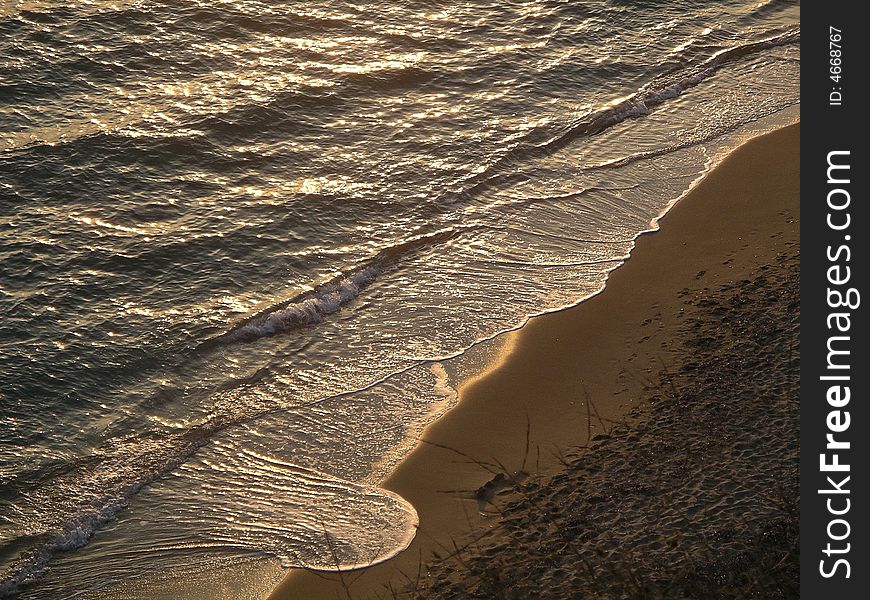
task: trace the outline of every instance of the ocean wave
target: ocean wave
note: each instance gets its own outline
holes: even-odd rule
[[[794,105],[786,104],[759,115],[753,115],[751,119],[738,121],[715,129],[696,138],[688,139],[682,142],[669,145],[655,150],[643,151],[597,163],[584,167],[588,170],[608,168],[620,168],[639,161],[647,160],[673,153],[695,146],[718,139],[727,134],[746,126],[751,121],[756,121],[769,115]]]
[[[800,27],[794,27],[758,41],[739,44],[719,50],[701,60],[689,65],[678,66],[657,76],[633,93],[615,100],[609,105],[593,110],[562,129],[560,133],[540,143],[530,143],[521,139],[510,148],[498,159],[466,181],[465,189],[445,196],[444,201],[449,202],[476,196],[480,192],[499,184],[516,162],[551,155],[581,139],[596,135],[627,120],[646,116],[655,108],[711,77],[725,66],[747,56],[772,48],[800,42]],[[525,140],[539,137],[540,131],[531,130]],[[683,52],[687,54],[698,49],[688,46]]]
[[[480,227],[474,225],[441,230],[431,233],[416,236],[382,250],[366,263],[356,268],[351,269],[288,300],[272,306],[243,320],[224,333],[203,342],[196,350],[206,350],[218,345],[252,341],[307,326],[316,325],[354,300],[384,272],[391,269],[410,254],[447,241]]]
[[[27,493],[26,498],[31,506],[38,505],[36,522],[30,523],[25,519],[25,525],[38,531],[26,531],[17,537],[18,541],[24,541],[25,549],[0,576],[0,597],[12,596],[20,587],[33,582],[45,571],[51,558],[59,552],[73,550],[84,546],[98,529],[116,515],[140,489],[162,473],[175,467],[203,443],[204,438],[189,438],[186,445],[164,444],[155,445],[155,440],[149,440],[144,436],[136,436],[114,453],[109,455],[95,467],[77,469],[56,480],[54,485]],[[187,436],[177,436],[180,442]]]
[[[358,270],[347,275],[343,275],[328,283],[318,286],[308,297],[292,303],[245,324],[219,337],[216,341],[226,343],[241,341],[249,341],[283,332],[296,327],[311,325],[321,322],[326,316],[335,312],[358,296],[362,290],[373,282],[381,272],[379,267],[372,265]]]
[[[175,493],[172,488],[160,490],[161,503],[173,517],[170,523],[162,522],[163,517],[140,517],[160,520],[151,525],[158,537],[123,541],[125,553],[147,555],[150,560],[169,561],[166,566],[179,570],[202,558],[204,552],[251,552],[276,556],[285,568],[300,567],[322,570],[349,569],[381,562],[407,547],[416,532],[417,513],[408,502],[393,492],[344,480],[224,442],[216,444],[212,451],[220,460],[187,460],[203,443],[204,437],[215,432],[196,428],[159,439],[154,436],[136,436],[102,458],[105,464],[70,479],[69,486],[55,485],[36,493],[49,501],[39,507],[34,531],[20,532],[7,542],[25,550],[0,575],[0,597],[12,597],[44,574],[54,556],[87,545],[97,530],[127,507],[133,494],[171,470],[187,481],[187,489],[198,488],[198,494]],[[54,516],[56,504],[76,497],[62,516]],[[49,583],[49,590],[68,584],[62,575],[59,582]],[[321,544],[323,536],[330,537],[330,545]]]
[[[577,122],[561,135],[533,149],[531,153],[535,154],[552,152],[563,148],[578,138],[594,135],[628,119],[648,115],[651,109],[679,95],[686,90],[699,84],[713,75],[726,65],[739,59],[770,48],[800,42],[800,31],[798,27],[787,31],[759,41],[740,44],[720,50],[700,62],[688,67],[677,68],[656,77],[642,87],[634,94],[618,100],[610,106],[592,113]]]

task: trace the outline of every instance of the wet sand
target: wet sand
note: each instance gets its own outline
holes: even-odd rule
[[[530,490],[560,477],[563,491],[585,487],[582,471],[576,449],[594,440],[592,454],[629,458],[630,440],[638,441],[675,384],[669,373],[680,373],[691,383],[682,368],[700,355],[715,363],[718,345],[702,348],[688,343],[695,333],[687,327],[687,319],[701,319],[697,311],[711,309],[703,302],[724,302],[760,277],[762,268],[796,262],[799,226],[799,124],[752,140],[726,158],[661,220],[660,231],[641,236],[627,263],[610,274],[605,291],[573,308],[531,319],[524,328],[509,335],[504,352],[490,369],[459,386],[459,404],[425,431],[422,443],[400,464],[382,485],[408,499],[419,511],[420,529],[409,550],[386,562],[363,570],[335,575],[293,570],[271,594],[273,599],[392,597],[392,591],[428,590],[438,598],[431,585],[451,586],[455,594],[480,575],[472,569],[458,568],[450,558],[472,536],[490,535],[490,549],[505,535],[504,502],[517,502],[510,494],[481,509],[478,491],[498,473],[531,472]],[[697,423],[687,419],[668,425],[698,441]],[[620,524],[625,527],[650,527],[642,504],[633,507],[638,517]],[[522,560],[540,561],[540,556],[530,552],[502,565],[521,572]],[[546,505],[554,522],[567,508],[551,497]],[[624,538],[657,549],[662,539],[641,541],[629,530]],[[653,469],[646,475],[652,490],[666,473]],[[693,527],[688,521],[667,525],[675,531]],[[746,451],[743,478],[752,464],[752,451]],[[716,476],[725,483],[734,474],[727,470]],[[623,468],[620,477],[635,478],[639,475]],[[574,580],[550,573],[551,582]],[[781,291],[789,288],[780,275],[777,285]],[[711,485],[727,496],[729,486]],[[575,500],[588,507],[581,493]],[[605,460],[598,469],[610,468]]]

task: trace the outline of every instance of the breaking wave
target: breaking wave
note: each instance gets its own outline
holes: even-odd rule
[[[289,300],[270,307],[238,323],[228,331],[201,344],[198,350],[205,350],[218,345],[251,342],[261,338],[287,332],[300,327],[315,325],[354,300],[383,273],[396,267],[400,261],[414,253],[455,238],[464,233],[479,229],[479,226],[466,226],[440,230],[433,233],[420,235],[380,251],[368,263],[339,275]]]

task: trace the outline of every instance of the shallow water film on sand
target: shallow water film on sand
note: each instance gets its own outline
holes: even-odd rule
[[[417,520],[413,506],[376,486],[408,436],[451,405],[456,395],[441,362],[540,313],[571,305],[597,292],[646,229],[722,154],[752,134],[798,119],[799,3],[783,2],[347,2],[21,0],[0,5],[0,595],[61,598],[105,589],[131,578],[272,556],[286,566],[345,567],[382,560],[407,546]]]

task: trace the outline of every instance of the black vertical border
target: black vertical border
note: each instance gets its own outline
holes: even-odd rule
[[[801,388],[801,597],[806,599],[841,600],[870,598],[870,533],[867,529],[867,486],[870,427],[867,407],[870,363],[867,353],[867,306],[870,296],[862,297],[858,309],[830,309],[827,300],[828,270],[832,264],[827,255],[844,244],[850,247],[851,260],[837,263],[851,267],[851,281],[840,288],[855,287],[861,293],[867,291],[868,256],[866,238],[870,233],[867,205],[867,180],[870,176],[870,167],[867,163],[866,117],[870,104],[863,94],[868,70],[870,29],[859,13],[865,3],[840,1],[802,3],[801,10]],[[819,490],[831,487],[825,478],[830,474],[838,482],[841,474],[820,472],[820,454],[825,451],[829,405],[825,396],[831,382],[819,380],[827,373],[828,339],[828,313],[849,311],[852,323],[849,334],[851,401],[842,409],[850,412],[850,427],[836,438],[850,442],[851,449],[839,452],[841,463],[850,464],[849,495],[820,495]],[[827,226],[828,192],[837,187],[849,190],[851,225],[847,231],[835,231]],[[849,150],[850,180],[848,186],[827,183],[828,152]],[[846,497],[850,499],[850,510],[841,517],[849,522],[849,537],[839,542],[828,539],[827,526],[836,516],[829,514],[826,499],[834,498],[834,509],[842,508]],[[842,77],[838,83],[831,79],[830,28],[842,29]],[[828,569],[839,556],[848,560],[851,572],[847,579],[842,564],[834,577],[826,578],[820,574],[820,561],[824,559]],[[829,541],[835,547],[850,544],[849,553],[827,556],[823,553]],[[830,93],[839,90],[843,96],[841,106],[831,106]],[[839,537],[846,529],[840,523],[833,530]]]

